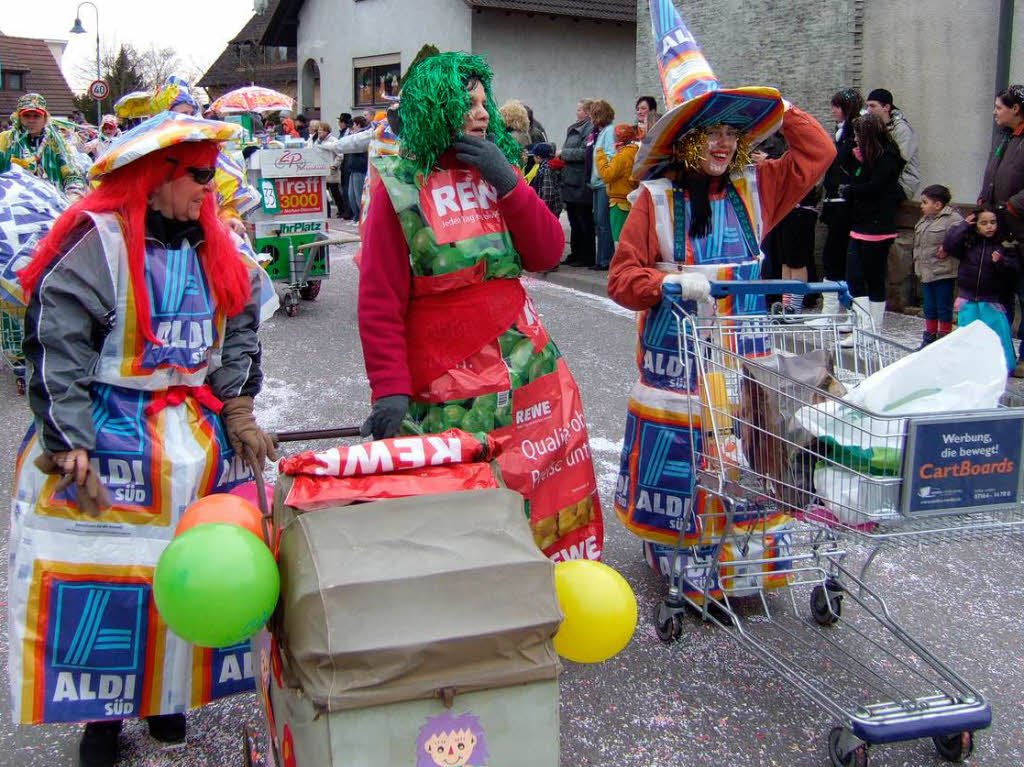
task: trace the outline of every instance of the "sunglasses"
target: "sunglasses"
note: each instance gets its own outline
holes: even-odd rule
[[[198,185],[207,185],[214,177],[216,171],[216,167],[206,166],[203,167],[189,166],[184,169]],[[166,158],[167,162],[178,166],[178,161],[172,158]]]
[[[215,167],[194,167],[190,166],[185,168],[186,174],[187,172],[198,185],[207,185],[214,177],[216,171]]]

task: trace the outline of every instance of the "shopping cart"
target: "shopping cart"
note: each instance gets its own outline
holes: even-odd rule
[[[679,332],[678,354],[690,381],[689,416],[694,483],[692,498],[705,497],[701,513],[690,503],[671,556],[668,594],[655,610],[658,637],[667,643],[680,637],[684,613],[694,610],[723,629],[768,668],[843,723],[828,734],[828,751],[833,766],[867,765],[869,745],[931,737],[939,754],[949,761],[963,761],[973,750],[973,732],[991,724],[991,711],[984,695],[903,628],[894,618],[882,596],[866,582],[867,570],[882,546],[931,544],[1024,533],[1024,511],[1020,463],[1024,402],[1009,396],[996,411],[905,417],[854,408],[840,399],[843,390],[913,351],[879,336],[868,322],[857,322],[850,349],[840,347],[842,317],[819,317],[815,324],[771,316],[698,316],[679,300],[673,285],[667,292]],[[921,487],[922,464],[945,430],[965,430],[996,430],[1014,461],[1000,495],[945,496]],[[845,283],[763,282],[712,283],[713,297],[833,291],[849,306]],[[796,427],[809,419],[818,427],[831,418],[872,450],[843,450]],[[875,547],[860,570],[848,562],[847,545],[865,542]],[[818,365],[811,376],[792,361],[810,359]]]
[[[22,349],[23,337],[23,327],[25,307],[4,301],[0,301],[0,355],[3,365],[13,373],[18,394],[23,395],[25,391],[25,373],[24,358]]]

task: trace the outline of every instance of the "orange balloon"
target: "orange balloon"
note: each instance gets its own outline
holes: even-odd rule
[[[217,523],[235,524],[251,532],[265,542],[261,512],[255,505],[244,499],[231,494],[217,493],[200,498],[188,507],[175,529],[175,537],[192,528],[202,524]]]

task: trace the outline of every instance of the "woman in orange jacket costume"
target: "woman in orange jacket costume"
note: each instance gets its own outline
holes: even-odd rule
[[[668,300],[663,300],[663,284],[675,283],[689,313],[706,315],[711,312],[709,280],[759,279],[761,262],[760,241],[823,175],[835,153],[829,136],[814,118],[783,101],[777,90],[758,86],[723,90],[670,0],[651,0],[654,34],[669,111],[653,126],[638,154],[633,174],[642,185],[621,233],[609,274],[608,293],[619,304],[638,311],[638,380],[631,393],[615,503],[616,513],[626,527],[644,540],[645,556],[653,568],[669,573],[672,548],[684,524],[686,544],[708,547],[692,561],[681,562],[688,592],[698,594],[710,575],[712,593],[721,593],[717,574],[708,572],[715,546],[701,535],[697,517],[716,503],[696,491],[691,443],[700,453],[700,423],[691,423],[690,412],[700,414],[700,383],[679,355],[677,323]],[[790,150],[778,160],[749,165],[749,150],[780,127]],[[765,310],[761,296],[719,300],[717,314],[753,314]],[[738,333],[738,353],[755,356],[767,353],[763,335]],[[772,523],[782,531],[788,518],[780,514]]]

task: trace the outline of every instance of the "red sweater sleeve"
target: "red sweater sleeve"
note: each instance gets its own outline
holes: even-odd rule
[[[499,201],[499,208],[507,223],[515,247],[521,258],[524,269],[534,272],[545,272],[557,266],[564,250],[565,238],[561,224],[535,192],[521,177],[515,188]]]
[[[756,170],[761,201],[762,221],[762,237],[768,234],[781,219],[791,211],[825,174],[836,154],[833,140],[815,118],[795,107],[791,107],[784,114],[781,130],[789,149],[778,159],[764,161],[758,165]]]
[[[366,372],[374,402],[381,397],[398,394],[412,395],[411,378],[407,361],[405,318],[411,287],[411,273],[408,249],[401,226],[385,187],[382,183],[373,193],[365,222],[358,290],[358,322]]]
[[[630,211],[624,225],[610,266],[608,280],[608,295],[617,303],[631,310],[646,310],[661,300],[661,284],[665,274],[655,267],[660,250],[653,209],[653,203],[650,192],[646,187],[641,187],[640,194]]]

